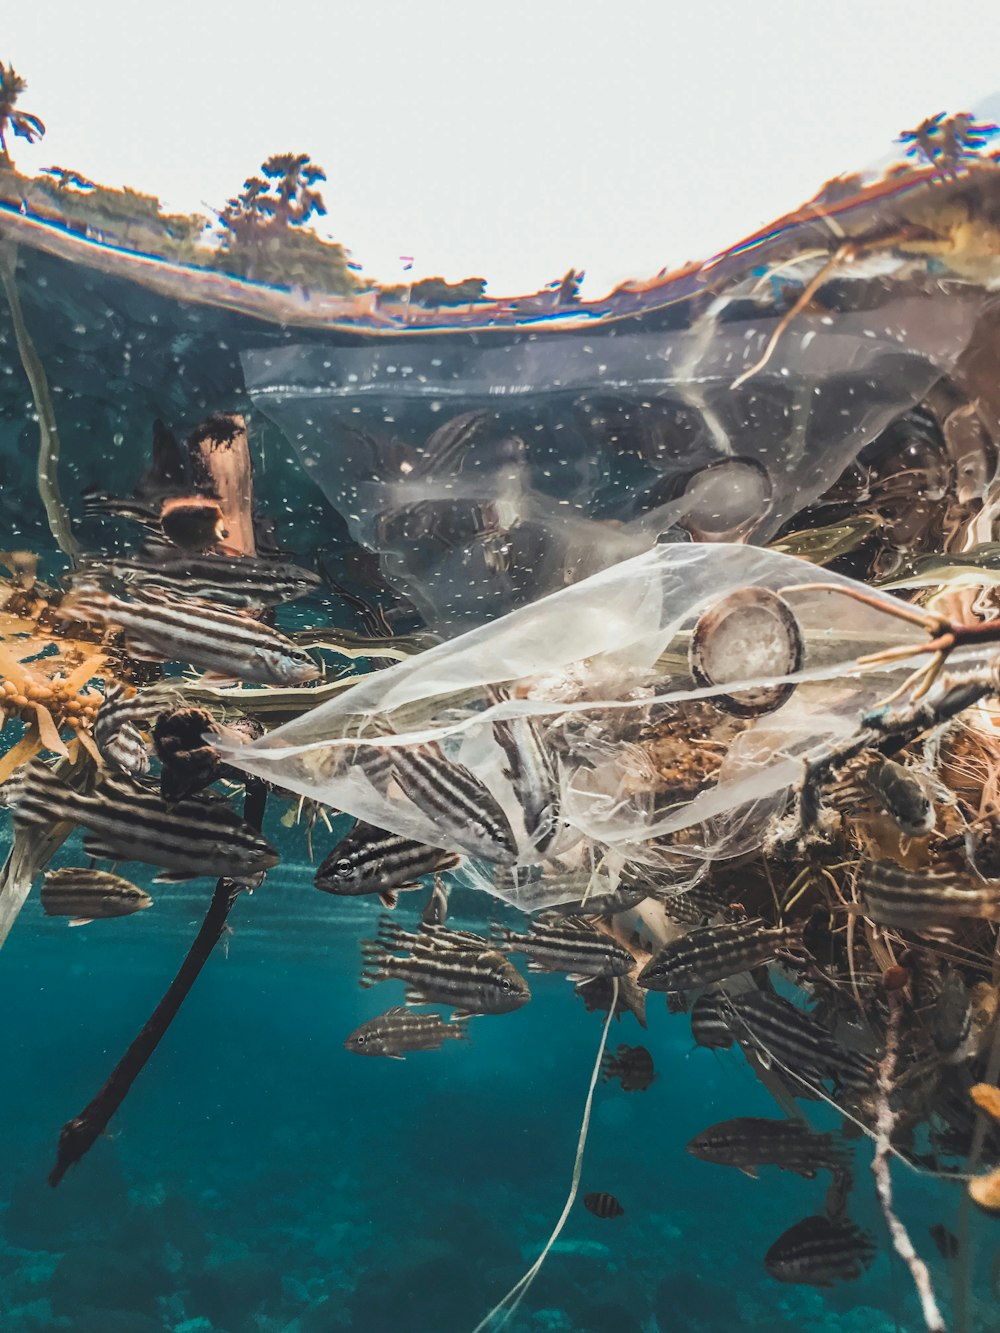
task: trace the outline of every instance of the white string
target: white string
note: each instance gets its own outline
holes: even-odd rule
[[[618,978],[614,976],[612,998],[603,1030],[588,1090],[570,1189],[565,1205],[553,1231],[538,1258],[524,1275],[497,1303],[474,1329],[472,1333],[480,1333],[488,1326],[495,1316],[503,1312],[503,1316],[496,1329],[502,1329],[516,1310],[530,1287],[567,1220],[576,1198],[582,1171],[582,1162],[589,1126],[593,1097],[606,1045],[609,1028],[617,1005],[619,984]],[[505,1308],[512,1297],[516,1297],[511,1305]]]

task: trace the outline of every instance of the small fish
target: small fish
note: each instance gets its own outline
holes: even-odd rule
[[[849,1151],[830,1134],[815,1133],[806,1124],[796,1120],[778,1120],[754,1117],[737,1117],[711,1126],[697,1134],[687,1145],[687,1152],[700,1160],[733,1167],[756,1179],[759,1166],[775,1166],[812,1179],[821,1168],[835,1173],[845,1171],[849,1163]]]
[[[517,858],[516,842],[506,814],[485,786],[468,768],[447,758],[436,744],[385,748],[380,754],[371,747],[358,747],[369,750],[370,766],[364,769],[376,786],[390,772],[405,794],[425,815],[440,821],[448,829],[451,840],[470,855],[501,864],[513,864]]]
[[[1000,881],[1000,819],[994,811],[971,826],[964,835],[964,840],[967,859],[970,866],[982,879],[991,882]]]
[[[779,1281],[825,1287],[837,1280],[856,1280],[869,1268],[878,1250],[872,1236],[847,1219],[833,1220],[820,1214],[806,1218],[792,1226],[777,1239],[765,1255],[764,1266],[769,1275]]]
[[[930,1235],[941,1257],[947,1260],[956,1259],[959,1249],[959,1242],[957,1236],[947,1227],[943,1223],[932,1224],[928,1229]]]
[[[651,1053],[643,1046],[631,1047],[625,1044],[620,1044],[614,1054],[606,1053],[601,1067],[602,1082],[609,1082],[617,1078],[624,1092],[646,1091],[656,1077]]]
[[[936,814],[929,781],[927,777],[906,766],[882,757],[878,762],[869,766],[863,780],[864,786],[871,792],[904,834],[910,837],[921,837],[933,832],[936,825]]]
[[[149,750],[142,734],[155,707],[144,693],[129,690],[118,682],[108,690],[98,710],[92,729],[92,737],[102,757],[111,769],[137,777],[143,777],[148,773],[150,764]]]
[[[591,1192],[584,1196],[582,1202],[589,1212],[601,1219],[615,1218],[624,1215],[625,1210],[615,1196],[606,1192]]]
[[[562,972],[575,981],[583,977],[606,976],[623,976],[632,970],[636,961],[631,953],[610,936],[596,929],[579,917],[563,917],[552,920],[536,921],[527,934],[518,934],[504,926],[493,926],[493,935],[499,946],[506,951],[522,952],[529,957],[529,970]]]
[[[422,927],[442,927],[446,924],[449,902],[449,892],[448,887],[440,876],[436,875],[430,897],[423,911],[421,918]]]
[[[126,775],[102,775],[90,793],[75,792],[39,760],[22,769],[1,788],[16,825],[48,825],[63,820],[82,825],[88,831],[83,841],[86,854],[97,859],[140,861],[165,868],[174,877],[226,876],[243,881],[277,864],[279,857],[270,844],[219,797],[186,798],[168,806],[156,790]]]
[[[857,886],[864,914],[880,924],[918,930],[946,926],[956,917],[989,920],[1000,920],[1000,883],[989,884],[973,879],[968,873],[945,868],[909,870],[888,859],[863,864],[858,874]]]
[[[350,832],[328,854],[316,872],[315,883],[317,888],[329,893],[342,896],[378,894],[385,906],[395,907],[398,890],[418,889],[423,877],[456,867],[460,859],[457,855],[378,828],[359,820]]]
[[[348,1036],[344,1044],[346,1049],[358,1054],[403,1059],[408,1052],[440,1049],[446,1040],[468,1039],[467,1018],[448,1022],[435,1013],[415,1012],[404,1006],[395,1006],[384,1013],[364,1023]]]
[[[552,758],[542,742],[537,722],[526,716],[493,721],[493,735],[506,755],[507,765],[503,772],[512,785],[523,814],[526,833],[533,846],[541,853],[548,848],[559,828],[560,793],[558,775]],[[490,698],[499,699],[506,697],[500,690],[493,690]]]
[[[817,1020],[793,1003],[771,992],[751,991],[728,997],[732,1026],[738,1041],[759,1059],[766,1069],[775,1060],[782,1069],[814,1086],[828,1077],[850,1088],[870,1086],[874,1075],[873,1067],[866,1057],[842,1046]]]
[[[426,943],[404,957],[398,957],[388,951],[380,941],[362,941],[362,951],[365,967],[360,981],[363,988],[396,977],[407,983],[407,1003],[411,1005],[438,1004],[455,1006],[455,1016],[509,1013],[521,1007],[530,1000],[530,991],[524,979],[504,956],[496,951],[475,946],[457,947],[447,942],[428,939]]]
[[[154,746],[161,763],[160,790],[164,800],[173,802],[200,790],[209,785],[220,776],[224,765],[217,751],[203,739],[205,734],[214,730],[214,720],[206,710],[194,707],[185,707],[172,710],[157,719],[153,734]]]
[[[966,1050],[972,1027],[972,1004],[968,989],[961,975],[956,970],[950,970],[946,975],[942,988],[933,1005],[928,1026],[933,1043],[947,1063],[961,1063],[970,1052]]]
[[[140,555],[122,559],[91,558],[83,562],[79,572],[84,578],[109,577],[127,585],[156,588],[181,597],[190,597],[233,608],[255,608],[272,607],[306,595],[321,585],[319,575],[288,562],[240,556],[178,554],[174,548],[147,547]]]
[[[697,1045],[711,1049],[730,1049],[736,1040],[729,1022],[731,1012],[728,1008],[728,999],[723,992],[713,990],[705,992],[697,998],[692,1006],[690,1016],[692,1035]]]
[[[761,918],[696,928],[664,946],[639,974],[638,983],[648,989],[660,991],[677,991],[720,981],[774,960],[781,951],[792,949],[801,944],[801,929],[797,927],[767,927]]]
[[[82,925],[94,920],[124,916],[149,908],[154,900],[144,891],[125,879],[104,871],[82,868],[66,868],[46,872],[40,898],[46,916],[71,916],[70,925]]]
[[[151,589],[137,593],[135,601],[127,602],[95,587],[77,588],[59,607],[60,616],[123,629],[128,652],[138,659],[177,661],[227,678],[260,684],[295,686],[316,679],[320,673],[315,662],[278,631],[239,613],[220,610],[206,602],[179,598]]]

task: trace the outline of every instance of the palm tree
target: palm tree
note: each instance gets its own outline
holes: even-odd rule
[[[939,168],[945,175],[954,174],[968,161],[977,157],[980,151],[1000,130],[996,125],[977,122],[971,114],[963,112],[949,118],[943,112],[926,119],[914,129],[903,132],[896,142],[908,144],[905,155],[915,158],[923,158],[928,165]]]
[[[262,171],[269,180],[277,180],[275,216],[276,223],[287,225],[302,225],[314,214],[325,215],[327,211],[321,194],[310,187],[327,179],[324,171],[312,163],[308,154],[289,154],[272,155],[262,166]]]
[[[45,133],[45,126],[38,116],[15,109],[16,102],[27,86],[26,81],[16,74],[12,66],[6,66],[0,60],[0,166],[12,167],[13,163],[7,145],[6,133],[11,130],[15,136],[21,137],[32,143],[40,139]]]

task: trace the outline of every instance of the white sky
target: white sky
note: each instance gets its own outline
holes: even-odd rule
[[[721,249],[807,198],[828,178],[878,159],[896,134],[931,113],[971,109],[1000,84],[1000,7],[987,0],[509,0],[171,0],[159,4],[140,0],[7,0],[0,33],[0,56],[30,82],[21,106],[43,117],[49,132],[40,147],[13,142],[16,163],[28,172],[56,162],[109,185],[131,184],[182,212],[220,206],[273,151],[307,151],[329,174],[322,230],[349,246],[369,277],[400,281],[399,255],[415,255],[414,276],[487,276],[494,295],[534,290],[572,266],[587,268],[587,295]]]

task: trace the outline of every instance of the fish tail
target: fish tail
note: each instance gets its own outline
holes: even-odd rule
[[[446,1030],[446,1035],[450,1038],[462,1040],[469,1040],[468,1025],[470,1018],[466,1015],[457,1018],[453,1016],[451,1021]]]
[[[389,978],[385,968],[390,959],[390,955],[375,941],[365,940],[361,945],[363,964],[363,968],[359,981],[361,988],[368,988]]]
[[[515,933],[511,928],[495,923],[490,923],[490,939],[499,949],[509,949],[515,942]]]

